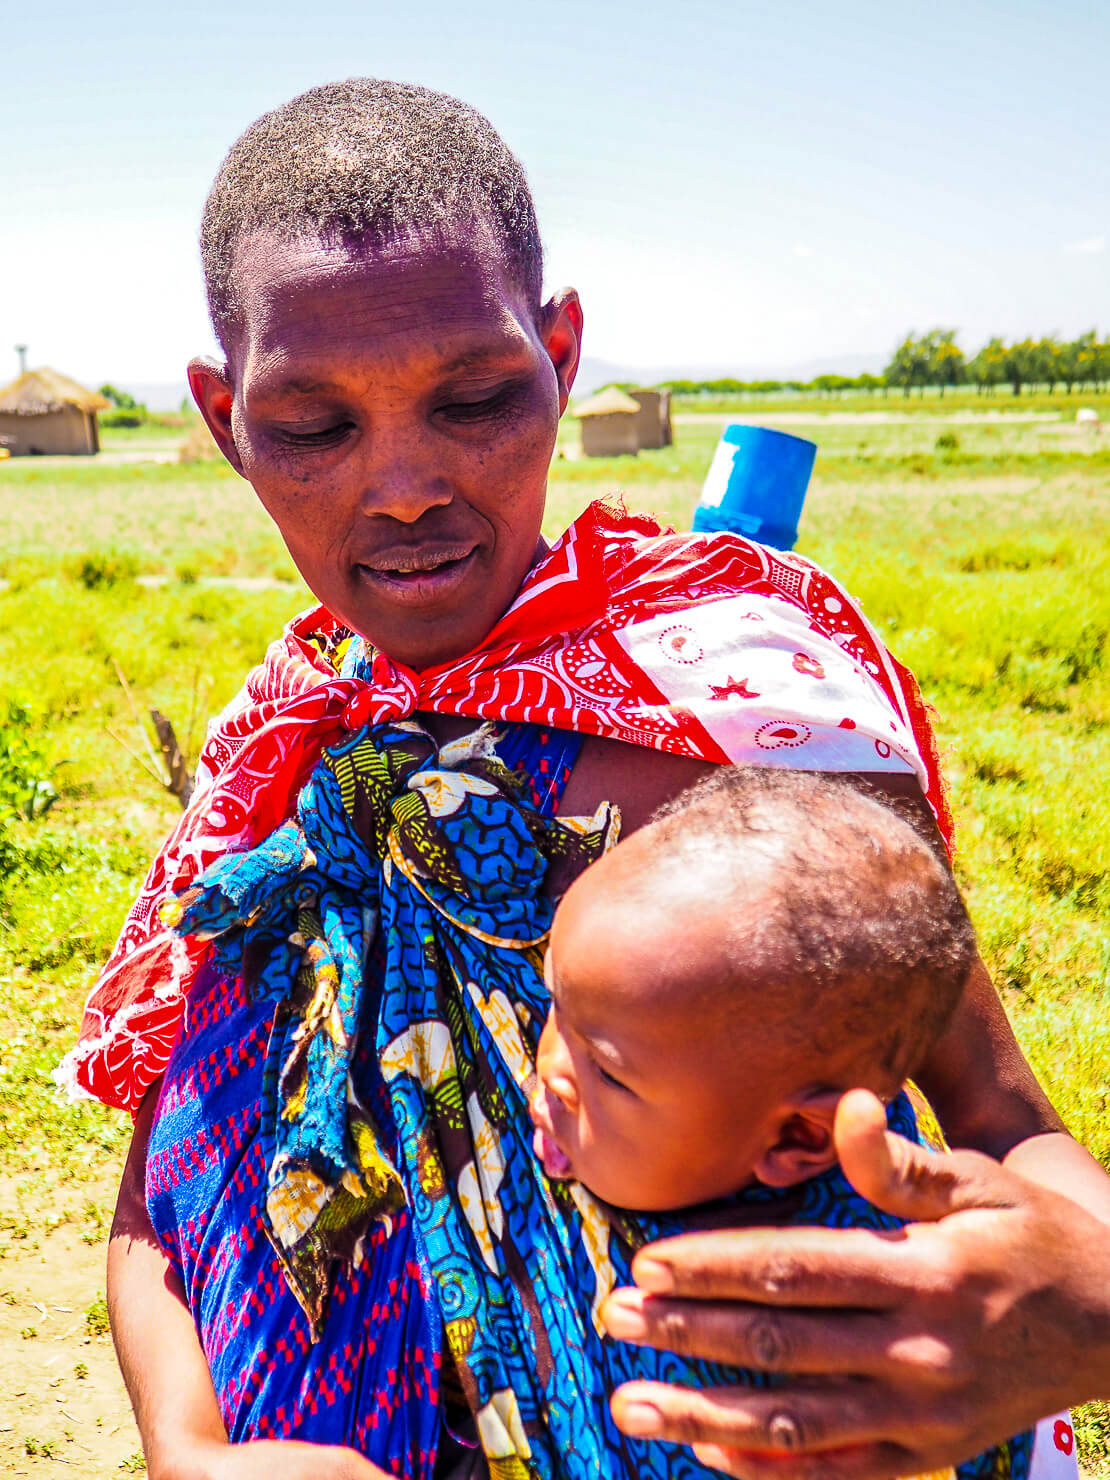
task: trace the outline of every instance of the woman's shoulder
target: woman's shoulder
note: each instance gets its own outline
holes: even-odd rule
[[[713,764],[699,759],[647,748],[619,740],[590,736],[585,741],[563,795],[560,809],[561,815],[592,815],[604,800],[619,807],[621,815],[621,836],[626,836],[644,824],[656,809],[675,797],[713,769]]]

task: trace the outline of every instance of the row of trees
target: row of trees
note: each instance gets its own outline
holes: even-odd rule
[[[1099,392],[1110,382],[1110,339],[1100,340],[1094,329],[1070,342],[1053,337],[1009,343],[994,337],[969,359],[957,343],[957,331],[938,328],[923,334],[907,334],[880,376],[867,373],[855,376],[824,374],[810,381],[764,379],[749,381],[728,377],[702,381],[675,380],[664,383],[674,394],[730,395],[792,392],[830,395],[852,391],[887,394],[891,388],[900,388],[907,397],[912,389],[936,388],[941,396],[950,388],[972,384],[980,394],[992,395],[999,386],[1009,386],[1016,396],[1027,388],[1046,387],[1050,394],[1062,385],[1070,395],[1076,386]]]
[[[1008,385],[1016,396],[1026,387],[1046,387],[1050,395],[1061,384],[1069,395],[1077,385],[1100,391],[1110,377],[1110,340],[1100,340],[1094,329],[1069,342],[1056,338],[1026,339],[1009,344],[996,336],[969,359],[956,342],[956,330],[937,329],[921,335],[909,334],[898,347],[882,375],[888,385],[901,387],[907,396],[912,388],[937,387],[942,396],[946,388],[971,383],[982,394],[993,394],[998,386]]]

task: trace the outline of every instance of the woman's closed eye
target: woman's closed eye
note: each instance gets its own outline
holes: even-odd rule
[[[520,391],[520,384],[514,381],[478,397],[461,397],[445,400],[437,408],[438,415],[449,422],[460,423],[478,423],[488,420],[496,420],[510,410]]]
[[[302,426],[287,425],[275,427],[275,435],[279,441],[290,447],[307,448],[326,448],[337,444],[353,429],[354,423],[348,419],[343,418],[322,425],[314,423],[306,423]]]

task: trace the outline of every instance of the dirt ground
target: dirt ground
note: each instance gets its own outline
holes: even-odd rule
[[[52,1473],[95,1480],[144,1471],[139,1440],[108,1334],[90,1335],[85,1313],[104,1295],[106,1235],[86,1243],[80,1224],[66,1223],[52,1231],[8,1242],[0,1259],[0,1453],[0,1474],[6,1477],[40,1477]]]

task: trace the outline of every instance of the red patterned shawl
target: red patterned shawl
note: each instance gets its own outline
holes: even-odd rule
[[[344,712],[353,699],[361,722],[400,719],[420,710],[504,721],[532,721],[716,762],[786,765],[810,770],[914,772],[947,840],[951,832],[930,725],[913,677],[889,655],[858,608],[827,574],[799,556],[773,551],[736,536],[661,533],[656,522],[593,504],[528,575],[518,598],[479,648],[453,662],[417,673],[376,654],[371,685],[339,678],[309,636],[337,630],[335,620],[321,607],[297,617],[248,678],[240,698],[215,722],[201,758],[198,792],[156,858],[86,1006],[80,1037],[55,1076],[70,1090],[134,1112],[147,1088],[165,1067],[182,1018],[187,989],[206,953],[203,943],[180,940],[162,925],[156,906],[226,851],[251,848],[287,818],[323,747],[345,734]]]

